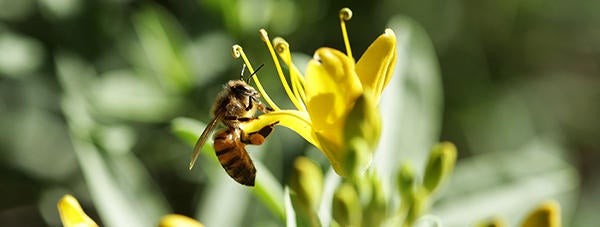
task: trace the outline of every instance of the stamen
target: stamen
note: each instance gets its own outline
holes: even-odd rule
[[[254,73],[254,70],[243,50],[242,47],[236,44],[232,46],[232,56],[235,58],[243,57],[242,58],[245,64],[249,70],[251,74]],[[261,94],[265,100],[269,105],[269,106],[275,110],[280,110],[280,109],[270,98],[262,86],[259,80],[257,75],[256,74],[253,78],[256,86]]]
[[[295,97],[290,88],[284,75],[279,61],[276,55],[273,47],[270,40],[269,39],[266,30],[262,29],[259,30],[261,38],[268,48],[272,58],[277,70],[277,72],[281,81],[285,91],[288,96],[296,108],[299,110],[303,109],[301,104]]]
[[[290,78],[293,92],[295,97],[300,103],[304,104],[305,95],[304,86],[304,79],[301,73],[293,63],[291,56],[289,45],[284,39],[280,37],[273,38],[273,42],[279,56],[284,62],[287,65],[290,72]],[[302,110],[306,110],[304,105],[303,106]]]
[[[339,11],[339,13],[340,21],[343,39],[345,44],[347,55],[349,58],[353,59],[349,41],[346,28],[345,21],[349,21],[352,17],[352,11],[348,8],[344,8]]]

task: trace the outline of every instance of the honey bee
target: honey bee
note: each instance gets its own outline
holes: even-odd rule
[[[205,142],[209,135],[215,128],[220,121],[226,128],[217,131],[213,137],[214,141],[214,150],[222,166],[230,176],[236,181],[241,184],[254,187],[256,170],[252,161],[245,148],[247,144],[257,145],[261,145],[269,134],[273,131],[274,127],[278,122],[266,126],[256,132],[248,133],[244,132],[240,127],[240,123],[250,121],[256,119],[255,114],[257,110],[267,113],[273,110],[260,102],[260,95],[253,87],[248,84],[249,79],[264,65],[262,65],[244,81],[243,77],[245,66],[244,66],[239,80],[231,80],[224,86],[224,90],[219,93],[215,102],[211,110],[212,118],[197,141],[194,148],[189,166],[190,171],[191,170]]]

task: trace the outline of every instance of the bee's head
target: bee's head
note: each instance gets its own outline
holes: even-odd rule
[[[245,82],[241,80],[232,80],[227,83],[226,88],[232,93],[239,97],[248,96],[258,96],[258,92],[251,86],[249,85]]]

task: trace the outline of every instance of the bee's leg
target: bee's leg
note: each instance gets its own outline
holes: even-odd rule
[[[256,102],[260,105],[260,101],[255,98],[251,96],[249,98],[248,105],[245,109],[246,111],[250,111],[253,107],[253,103]]]
[[[272,111],[274,111],[274,109],[270,107],[263,105],[265,104],[259,103],[259,105],[257,105],[257,107],[260,111],[264,113],[268,113]]]
[[[238,120],[238,117],[236,116],[225,116],[224,115],[223,120],[228,120],[233,121],[234,120]]]
[[[259,117],[245,117],[229,116],[224,116],[223,119],[226,120],[232,121],[236,120],[240,122],[248,122],[256,119]]]
[[[276,122],[274,123],[266,126],[262,128],[258,131],[247,134],[242,133],[242,142],[246,144],[260,145],[264,143],[265,139],[269,136],[274,129],[274,126],[280,122]]]
[[[254,101],[256,103],[258,110],[264,113],[268,113],[269,112],[274,111],[274,109],[270,107],[265,106],[259,99],[252,97],[250,98],[252,99],[251,101]],[[249,105],[251,106],[253,104]],[[253,102],[249,102],[251,103]]]
[[[259,117],[243,117],[235,119],[238,120],[240,122],[248,122],[256,119]]]

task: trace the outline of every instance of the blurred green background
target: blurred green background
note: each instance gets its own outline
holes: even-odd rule
[[[272,63],[258,35],[258,28],[267,28],[271,37],[282,36],[290,43],[296,63],[303,66],[318,47],[328,46],[343,50],[337,12],[343,7],[350,7],[355,15],[347,26],[354,53],[358,57],[373,40],[395,21],[409,21],[429,35],[439,65],[427,66],[439,76],[443,90],[443,109],[433,109],[436,139],[455,142],[460,152],[454,177],[432,212],[449,226],[464,226],[495,214],[503,215],[514,222],[542,199],[554,198],[561,202],[565,226],[594,226],[599,222],[600,198],[599,157],[600,142],[600,2],[583,0],[569,1],[512,0],[504,1],[401,1],[389,0],[367,1],[219,0],[175,1],[97,0],[0,0],[0,226],[60,226],[56,203],[63,194],[70,193],[77,197],[90,216],[100,224],[135,223],[139,226],[151,226],[165,213],[178,213],[197,218],[210,226],[238,225],[243,222],[255,226],[282,226],[284,222],[255,199],[244,187],[237,185],[211,160],[212,154],[203,155],[193,172],[187,170],[191,147],[171,132],[171,121],[177,117],[190,117],[206,122],[214,98],[226,80],[238,78],[243,63],[231,57],[231,45],[240,43],[255,65],[266,63],[259,76],[272,97],[283,106],[291,107],[277,81]],[[327,166],[326,158],[291,131],[279,126],[265,146],[249,148],[253,157],[260,159],[279,182],[286,182],[293,158],[304,154]],[[422,126],[410,119],[401,122],[385,121],[409,134]],[[395,30],[397,36],[404,37],[403,30]],[[392,118],[396,113],[382,107]],[[402,84],[410,89],[418,85]]]

